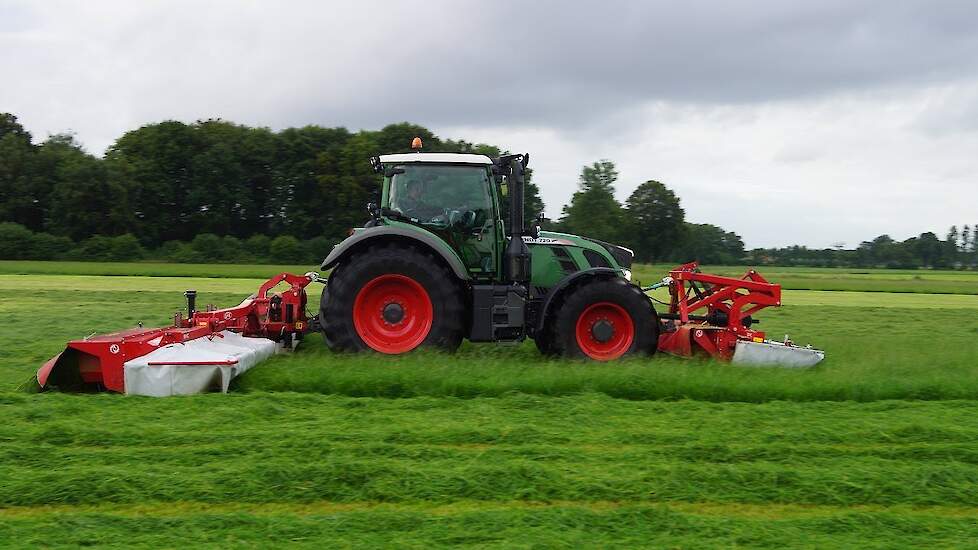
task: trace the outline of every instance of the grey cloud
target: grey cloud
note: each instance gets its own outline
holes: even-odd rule
[[[711,103],[755,102],[811,96],[832,92],[895,84],[936,82],[974,72],[978,66],[978,13],[969,2],[942,3],[940,10],[925,2],[823,2],[807,6],[782,2],[722,3],[667,3],[603,2],[600,7],[548,2],[524,4],[494,3],[496,9],[465,18],[467,10],[445,13],[442,6],[429,6],[403,14],[402,26],[419,31],[400,40],[403,47],[415,49],[406,66],[372,62],[377,85],[360,99],[371,104],[379,121],[407,112],[431,124],[547,125],[567,127],[605,117],[648,101]],[[318,106],[324,116],[336,116],[345,106]],[[485,32],[457,32],[478,22]]]
[[[808,227],[772,223],[778,215],[788,222],[802,203],[812,224],[827,228],[820,240],[857,242],[877,231],[911,235],[925,228],[940,231],[945,219],[973,217],[973,182],[978,173],[972,157],[978,137],[978,10],[971,1],[852,1],[652,2],[456,1],[323,3],[319,2],[0,2],[0,111],[13,111],[38,138],[70,128],[96,154],[127,130],[164,119],[191,120],[214,117],[275,128],[313,124],[373,129],[402,119],[423,124],[447,136],[486,141],[535,153],[535,177],[554,216],[572,192],[580,166],[603,157],[617,161],[622,171],[621,196],[651,176],[677,188],[694,220],[716,223],[742,233],[750,244],[785,244],[815,240]],[[879,202],[894,185],[934,199]],[[866,189],[863,200],[853,202],[851,189]],[[793,182],[790,202],[782,181]],[[729,195],[728,189],[744,190],[744,197]]]
[[[793,98],[898,83],[925,83],[975,73],[978,66],[978,12],[969,1],[943,2],[937,10],[930,2],[869,2],[835,1],[805,4],[777,1],[741,3],[611,1],[591,4],[546,1],[520,2],[508,0],[494,3],[429,1],[413,3],[362,2],[343,6],[322,3],[8,4],[1,8],[7,27],[19,25],[24,41],[5,46],[12,66],[28,74],[32,66],[52,69],[65,78],[40,77],[41,85],[71,83],[73,93],[109,97],[113,105],[143,122],[164,117],[220,116],[272,126],[313,123],[369,128],[405,118],[433,126],[544,126],[567,129],[623,117],[634,107],[656,101],[702,104],[748,103]]]

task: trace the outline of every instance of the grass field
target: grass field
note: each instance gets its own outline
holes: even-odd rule
[[[769,280],[778,282],[786,289],[943,294],[978,294],[978,271],[893,270],[884,269],[814,268],[766,267],[760,270]],[[319,265],[234,265],[151,263],[145,262],[127,263],[19,261],[0,261],[0,275],[74,275],[230,278],[246,278],[265,279],[273,274],[285,271],[300,273],[319,269]],[[635,279],[649,284],[658,280],[675,265],[648,265],[638,264],[632,269]],[[746,268],[737,266],[709,266],[709,271],[720,275],[741,276]]]
[[[976,273],[872,272],[868,274],[785,270],[794,280],[865,281],[913,287],[895,292],[786,290],[784,307],[761,316],[763,330],[824,348],[829,356],[820,367],[804,371],[746,368],[665,357],[603,365],[546,360],[531,346],[466,345],[454,356],[425,352],[399,357],[330,354],[316,338],[294,354],[276,357],[238,380],[231,394],[158,399],[105,395],[32,394],[22,391],[36,367],[72,338],[143,323],[164,325],[183,304],[182,290],[196,288],[202,303],[235,304],[278,268],[267,266],[193,266],[157,264],[50,264],[6,261],[0,264],[0,310],[7,320],[0,339],[0,545],[257,546],[289,543],[308,546],[451,545],[506,546],[809,547],[975,547],[978,539],[978,299],[973,292],[945,293],[953,285],[978,289]]]

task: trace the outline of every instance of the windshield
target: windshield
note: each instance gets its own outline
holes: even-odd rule
[[[488,219],[491,208],[488,173],[484,166],[468,166],[425,164],[407,164],[396,167],[405,170],[392,176],[389,192],[389,206],[395,212],[423,223],[438,225],[455,225],[476,226]]]

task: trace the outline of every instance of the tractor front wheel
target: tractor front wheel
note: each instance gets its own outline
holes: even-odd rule
[[[347,259],[334,270],[323,293],[320,320],[326,342],[334,351],[357,351],[370,349],[387,354],[402,354],[423,345],[454,351],[460,346],[463,330],[463,302],[459,285],[452,273],[446,269],[430,254],[411,246],[389,244],[372,247]]]
[[[555,354],[601,361],[614,360],[629,354],[653,354],[657,347],[659,324],[656,314],[648,298],[644,296],[639,288],[620,278],[595,280],[573,289],[558,307],[553,317],[553,327],[549,332],[550,348]]]

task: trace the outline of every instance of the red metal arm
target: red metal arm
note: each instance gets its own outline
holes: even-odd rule
[[[781,287],[777,284],[770,283],[754,270],[749,270],[742,278],[736,278],[700,273],[696,261],[679,266],[670,272],[670,314],[677,316],[674,323],[665,325],[674,330],[665,330],[660,337],[660,349],[681,355],[692,355],[694,343],[709,354],[718,358],[729,359],[733,352],[737,339],[755,340],[764,338],[764,332],[752,330],[744,320],[767,306],[781,306]]]

